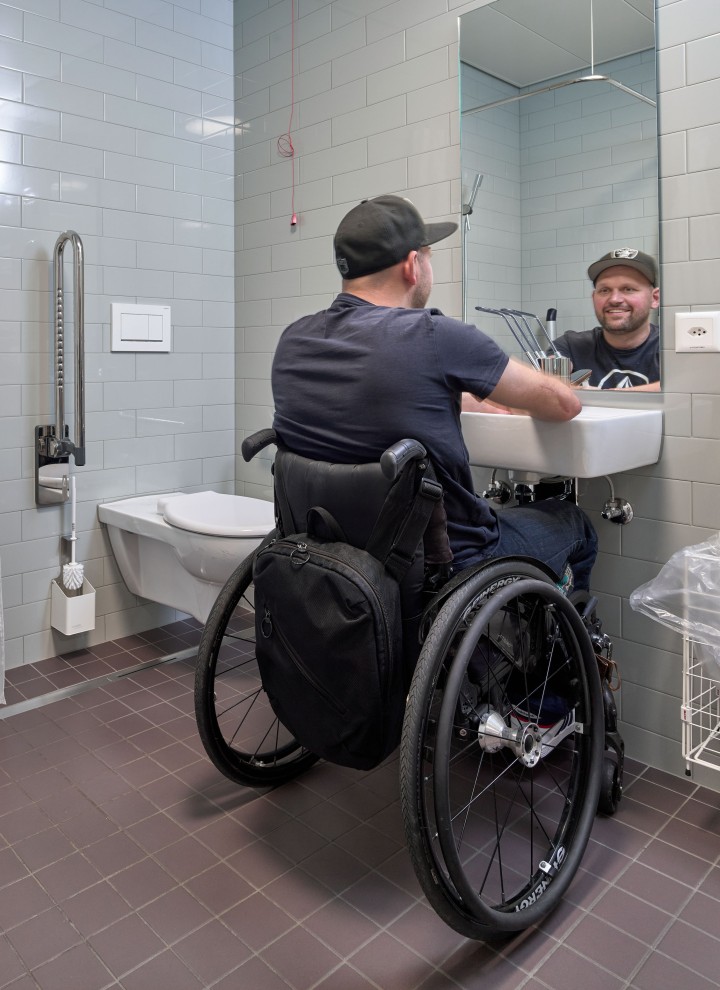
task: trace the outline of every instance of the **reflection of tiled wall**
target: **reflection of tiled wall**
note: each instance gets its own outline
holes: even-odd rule
[[[520,101],[521,116],[524,308],[544,315],[549,306],[558,310],[558,332],[597,325],[589,300],[588,264],[615,247],[631,246],[658,257],[657,116],[655,108],[605,83],[577,84]],[[597,71],[653,99],[656,95],[655,52],[645,52],[596,66]]]
[[[476,197],[465,238],[467,250],[467,319],[493,335],[509,353],[517,354],[520,350],[503,319],[475,312],[474,305],[490,308],[522,308],[521,156],[520,103],[511,104],[478,113],[467,113],[462,116],[461,137],[462,186],[463,204],[467,204],[477,173],[483,177]],[[463,63],[460,68],[462,109],[473,108],[516,94],[516,88]]]
[[[472,299],[489,306],[515,306],[543,317],[551,306],[558,310],[558,332],[595,326],[586,272],[588,264],[613,247],[631,246],[658,256],[656,109],[604,83],[577,85],[529,97],[504,107],[462,117],[463,191],[470,186],[474,172],[485,173],[468,236],[468,279]],[[597,70],[650,97],[655,98],[655,57],[651,51],[597,66]],[[478,106],[519,91],[465,65],[461,71],[463,107]],[[494,328],[505,344],[508,329]]]
[[[457,69],[457,17],[479,2],[448,6],[444,0],[341,3],[317,0],[302,8],[297,25],[295,129],[298,229],[290,232],[290,174],[288,162],[277,157],[276,139],[288,126],[290,99],[290,1],[265,6],[237,2],[237,67],[245,98],[237,103],[243,126],[238,205],[238,299],[246,285],[252,293],[239,305],[238,362],[251,361],[253,378],[245,381],[244,402],[238,407],[238,438],[273,415],[268,373],[277,335],[287,319],[327,303],[339,286],[331,255],[331,236],[346,207],[361,197],[387,191],[408,193],[429,217],[459,216],[461,207]],[[623,670],[622,717],[629,755],[683,774],[680,748],[681,657],[679,637],[628,609],[628,594],[653,576],[676,548],[702,540],[720,524],[720,356],[677,355],[664,349],[662,398],[665,419],[665,436],[659,465],[613,479],[616,493],[632,500],[636,516],[627,528],[603,522],[599,512],[609,490],[605,479],[583,485],[581,499],[597,526],[602,547],[593,582]],[[720,201],[718,133],[720,126],[720,7],[705,0],[658,0],[660,114],[663,317],[672,334],[672,313],[690,305],[720,309]],[[435,304],[454,316],[462,312],[459,290],[462,271],[458,237],[451,250],[437,250]],[[239,477],[259,489],[269,480],[266,466],[239,464]]]
[[[0,285],[3,291],[0,318],[0,554],[8,666],[12,666],[147,627],[168,613],[131,597],[118,577],[108,544],[95,517],[97,501],[134,493],[210,487],[232,490],[234,482],[233,281],[233,130],[232,1],[216,0],[165,2],[106,0],[104,5],[78,0],[0,6]],[[68,227],[79,232],[85,248],[87,465],[78,470],[78,557],[98,592],[96,632],[70,639],[50,633],[49,588],[61,564],[61,534],[69,530],[69,515],[58,508],[35,509],[33,479],[33,429],[54,419],[51,338],[51,256],[57,235]],[[172,305],[173,349],[171,354],[110,354],[110,302],[119,300]],[[64,276],[67,295],[73,296],[70,263]]]

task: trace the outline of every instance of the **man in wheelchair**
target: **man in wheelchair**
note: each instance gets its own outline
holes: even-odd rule
[[[426,224],[409,201],[389,195],[361,203],[343,218],[334,237],[343,290],[327,309],[290,324],[280,338],[272,369],[275,429],[260,431],[242,442],[245,460],[273,442],[277,529],[252,558],[242,561],[221,592],[201,636],[195,692],[197,720],[204,747],[221,772],[244,786],[273,787],[306,772],[332,743],[353,751],[344,765],[371,769],[399,742],[400,802],[413,869],[432,908],[456,931],[473,938],[501,937],[537,924],[562,900],[583,856],[598,806],[612,814],[621,793],[622,741],[616,731],[613,705],[604,712],[597,649],[604,639],[587,584],[597,551],[596,535],[586,515],[569,500],[555,499],[497,510],[475,492],[459,420],[463,393],[547,420],[565,421],[578,415],[580,402],[571,388],[510,358],[484,332],[426,307],[433,282],[431,245],[457,230],[453,222]],[[332,558],[330,547],[373,552],[385,544],[384,505],[397,488],[430,468],[441,483],[448,525],[428,526],[425,540],[399,538],[391,545],[409,563],[397,588],[402,594],[402,680],[386,675],[401,668],[378,662],[379,650],[348,646],[344,631],[356,625],[357,598],[327,581],[332,598],[307,576]],[[388,710],[387,745],[361,765],[357,758],[357,712]],[[452,552],[454,576],[427,587],[422,566],[433,558],[427,533],[442,531],[442,560]],[[315,531],[318,517],[346,534],[339,540]],[[570,597],[564,580],[570,567],[576,588]],[[326,726],[341,727],[326,739]],[[377,722],[369,722],[372,743]]]
[[[443,489],[454,571],[491,558],[518,555],[532,556],[550,567],[560,577],[569,563],[576,589],[587,590],[598,544],[593,526],[581,509],[570,501],[551,499],[498,511],[474,491],[469,461],[459,422],[463,392],[546,421],[567,421],[577,415],[582,406],[574,390],[559,380],[508,357],[491,338],[474,326],[444,316],[438,309],[426,308],[433,284],[431,245],[455,232],[457,223],[426,223],[408,199],[386,195],[361,202],[342,219],[334,237],[335,259],[342,278],[342,290],[328,309],[295,321],[284,331],[277,347],[272,370],[276,433],[286,447],[304,456],[332,462],[351,463],[375,460],[400,437],[413,437],[425,445]]]

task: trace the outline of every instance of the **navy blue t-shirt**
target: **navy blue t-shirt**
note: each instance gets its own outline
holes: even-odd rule
[[[347,293],[341,293],[328,309],[296,321],[285,330],[277,346],[271,375],[275,407],[274,427],[285,446],[301,455],[341,463],[359,463],[375,460],[395,441],[407,437],[419,440],[428,451],[445,494],[449,536],[457,567],[466,566],[478,549],[490,547],[497,538],[495,512],[486,501],[474,493],[468,455],[460,427],[460,394],[466,390],[483,399],[492,392],[506,367],[509,358],[493,340],[473,326],[443,316],[438,310],[379,307]]]
[[[660,374],[659,357],[659,328],[651,323],[649,336],[640,346],[630,349],[618,349],[608,344],[600,327],[587,331],[567,331],[554,342],[559,352],[572,360],[573,370],[592,369],[592,374],[587,383],[602,389],[617,389],[643,385],[659,381]]]

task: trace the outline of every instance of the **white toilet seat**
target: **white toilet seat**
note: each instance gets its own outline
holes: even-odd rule
[[[241,496],[229,495],[211,491],[197,492],[158,499],[158,511],[169,525],[198,534],[236,538],[263,537],[274,527],[274,511],[272,502]]]

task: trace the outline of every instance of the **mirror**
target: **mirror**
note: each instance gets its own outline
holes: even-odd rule
[[[528,320],[543,350],[548,346],[542,332],[549,309],[557,311],[555,335],[597,326],[587,266],[614,248],[633,247],[659,260],[656,76],[654,0],[594,0],[567,0],[496,0],[460,16],[461,156],[462,178],[463,316],[494,335],[509,353],[522,353],[504,318],[475,311],[475,306],[512,309],[538,315],[539,322]],[[654,310],[650,322],[659,322],[659,310]]]

